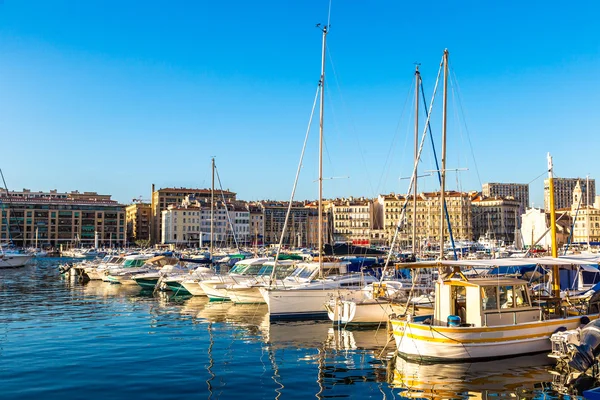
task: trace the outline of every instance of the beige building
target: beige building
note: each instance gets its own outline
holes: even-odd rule
[[[129,204],[125,209],[127,232],[127,239],[129,243],[134,243],[138,240],[150,240],[150,234],[151,205],[148,203],[138,203]]]
[[[594,207],[590,205],[580,205],[580,200],[584,195],[581,185],[578,182],[572,194],[573,195],[571,208],[566,210],[559,210],[568,212],[574,222],[573,233],[571,241],[573,243],[586,244],[588,243],[596,245],[600,242],[600,209]]]
[[[566,209],[571,207],[573,203],[573,192],[579,183],[582,192],[581,201],[582,206],[594,204],[596,191],[595,188],[595,180],[591,179],[587,180],[578,178],[553,178],[555,209]],[[549,202],[549,179],[544,179],[544,207],[547,212],[550,209]]]
[[[88,192],[80,193],[76,191],[68,193],[60,193],[55,190],[48,192],[35,192],[25,189],[21,192],[12,192],[0,191],[1,216],[0,235],[2,241],[12,241],[15,245],[24,247],[34,246],[37,237],[38,246],[80,245],[92,248],[95,244],[95,235],[98,235],[99,246],[106,246],[121,247],[125,245],[126,236],[124,206],[111,199],[111,195],[100,195],[94,192]]]
[[[388,244],[391,244],[398,226],[404,204],[408,200],[405,213],[405,220],[395,242],[402,247],[408,247],[412,245],[413,214],[413,196],[389,195],[380,195],[378,199],[380,209],[376,212],[383,217],[382,226],[387,236]],[[440,191],[431,193],[421,193],[417,195],[416,235],[418,243],[440,243]],[[472,239],[471,214],[471,195],[463,192],[448,191],[444,194],[454,239]],[[447,223],[444,223],[444,239],[449,241],[449,236]]]
[[[195,195],[198,200],[204,199],[210,202],[212,190],[210,189],[171,188],[164,188],[156,190],[154,184],[152,185],[151,208],[152,212],[151,221],[151,243],[157,243],[161,240],[162,222],[161,213],[170,205],[180,205],[188,195]],[[219,190],[214,190],[214,198],[215,202],[224,200],[227,201],[234,201],[236,198],[236,194],[227,190],[223,191]]]
[[[521,214],[521,203],[517,200],[511,197],[502,198],[497,196],[491,197],[486,197],[478,195],[471,199],[472,211],[472,225],[473,239],[477,240],[482,237],[499,242],[503,241],[506,245],[514,243],[517,231]]]
[[[235,244],[225,205],[222,201],[216,202],[212,212],[210,202],[204,201],[195,201],[193,202],[185,202],[180,205],[169,205],[166,210],[162,210],[161,237],[162,244],[174,244],[192,247],[204,246],[205,247],[210,245],[211,237],[211,213],[214,212],[213,238],[213,245],[217,247],[227,247]]]
[[[318,248],[318,240],[319,220],[322,225],[323,239],[323,243],[331,243],[331,234],[330,214],[329,209],[332,204],[328,201],[323,201],[323,210],[320,220],[318,214],[318,203],[317,201],[306,204],[306,207],[308,211],[308,219],[307,228],[308,232],[307,237],[307,242],[303,246],[311,248]]]
[[[264,237],[264,216],[261,207],[256,203],[249,203],[248,206],[250,225],[250,241],[252,245],[262,245]]]
[[[371,229],[373,225],[374,207],[372,200],[363,198],[356,199],[351,197],[347,199],[338,199],[332,200],[329,207],[332,217],[333,239],[334,243],[346,243],[359,246],[369,246],[371,243]]]

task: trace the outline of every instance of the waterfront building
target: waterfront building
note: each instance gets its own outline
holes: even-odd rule
[[[154,184],[152,184],[151,208],[152,212],[151,225],[151,242],[156,243],[160,241],[162,229],[162,220],[161,215],[162,211],[166,210],[169,205],[180,205],[188,195],[195,195],[198,200],[202,199],[207,200],[210,204],[212,189],[169,188],[163,188],[156,190]],[[214,201],[232,201],[236,200],[236,194],[227,190],[214,190]]]
[[[529,184],[509,183],[484,183],[482,186],[482,195],[487,198],[497,197],[504,198],[512,197],[519,202],[522,208],[519,212],[521,215],[529,205]]]
[[[412,244],[413,210],[413,195],[406,196],[391,194],[389,195],[380,195],[377,201],[380,205],[380,213],[383,217],[382,227],[387,237],[388,245],[392,243],[402,212],[402,207],[408,198],[403,227],[398,233],[396,243],[403,247],[409,248]],[[440,192],[430,192],[417,194],[416,236],[419,243],[440,243]],[[449,216],[454,239],[472,239],[471,212],[471,194],[465,192],[445,191],[446,206]],[[448,225],[444,223],[444,239],[449,241]]]
[[[363,198],[356,199],[351,197],[347,199],[336,199],[331,201],[329,208],[331,211],[332,219],[333,237],[334,243],[345,243],[360,246],[370,246],[371,242],[371,236],[370,232],[373,225],[374,208],[372,200]]]
[[[307,202],[305,206],[308,211],[307,234],[307,242],[302,244],[302,246],[315,249],[318,248],[318,234],[319,226],[318,228],[319,220],[322,225],[323,239],[323,243],[331,243],[332,232],[331,231],[330,214],[329,209],[331,205],[329,201],[324,200],[322,214],[320,219],[318,214],[318,201],[311,202]]]
[[[60,193],[54,189],[49,192],[33,192],[27,189],[20,192],[8,192],[0,189],[1,217],[0,237],[3,242],[12,240],[15,245],[25,247],[34,245],[37,236],[39,246],[80,245],[91,248],[95,243],[95,237],[97,233],[100,246],[123,247],[126,240],[124,206],[111,199],[111,195],[100,195],[94,192],[81,192]]]
[[[503,198],[498,196],[490,197],[481,196],[477,194],[471,199],[472,213],[472,226],[473,238],[477,240],[482,237],[498,242],[503,241],[506,245],[514,243],[516,235],[518,231],[522,203],[511,196]]]
[[[262,210],[264,218],[264,245],[279,244],[284,225],[286,215],[288,208],[289,202],[265,200],[258,203]],[[283,239],[283,245],[293,247],[306,245],[307,241],[308,224],[309,210],[303,202],[293,202],[288,223],[286,232]]]
[[[579,182],[582,191],[581,204],[583,206],[592,204],[595,200],[596,193],[595,186],[595,179],[565,178],[553,178],[555,205],[555,209],[567,209],[572,206],[573,192]],[[548,179],[544,179],[544,208],[549,211],[549,184]]]
[[[149,203],[135,202],[135,203],[128,205],[125,209],[127,232],[127,241],[130,243],[134,243],[139,240],[150,240],[150,234],[151,205]]]
[[[249,203],[248,207],[250,223],[250,241],[253,246],[258,246],[263,244],[264,234],[264,217],[262,209],[257,203]]]
[[[250,212],[247,203],[239,201],[229,203],[225,203],[228,211],[228,222],[230,221],[233,228],[233,233],[239,245],[248,245],[250,242]]]
[[[211,236],[211,205],[210,201],[198,200],[189,201],[189,197],[186,201],[179,205],[171,204],[161,214],[162,218],[161,229],[161,242],[164,244],[170,244],[183,245],[191,247],[208,246]],[[231,244],[228,240],[227,229],[228,224],[227,209],[222,201],[216,202],[214,209],[213,242],[214,246],[225,246]]]
[[[552,244],[550,228],[550,214],[542,209],[536,208],[529,208],[521,217],[522,224],[521,227],[521,236],[525,247],[528,248],[533,244],[541,247],[547,250],[551,250],[551,244]],[[569,239],[572,221],[569,215],[563,211],[556,210],[556,227],[557,232],[556,237],[558,248],[562,247]]]
[[[580,202],[584,195],[580,183],[578,182],[573,192],[572,204],[570,209],[561,210],[569,213],[573,221],[573,233],[571,243],[599,245],[600,241],[600,209],[590,205],[581,205]]]

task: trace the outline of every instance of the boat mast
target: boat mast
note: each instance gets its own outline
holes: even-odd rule
[[[414,141],[414,164],[415,162],[414,172],[415,180],[414,178],[413,197],[413,209],[412,248],[412,252],[416,257],[417,248],[416,235],[417,213],[417,178],[419,138],[419,95],[420,79],[419,64],[417,64],[415,74],[415,118]]]
[[[449,53],[447,49],[445,49],[443,58],[444,70],[443,93],[442,125],[442,152],[441,156],[440,185],[440,260],[444,260],[444,236],[445,214],[445,184],[446,150],[446,138],[447,104],[447,94],[448,72],[448,59]]]
[[[322,57],[320,83],[320,111],[319,134],[319,190],[318,213],[319,217],[318,230],[319,277],[319,278],[323,278],[323,225],[322,221],[323,205],[323,195],[322,191],[323,187],[323,134],[324,112],[324,95],[325,73],[326,38],[328,31],[328,27],[327,25],[322,28],[323,35],[322,38]]]
[[[555,203],[554,193],[553,174],[553,165],[550,153],[547,154],[548,168],[549,192],[550,220],[551,232],[552,257],[557,259],[558,253],[556,235],[556,226]],[[559,267],[558,265],[552,265],[552,295],[558,297],[560,296]]]
[[[214,254],[213,251],[213,245],[214,239],[213,241],[214,229],[214,183],[215,173],[214,175],[215,167],[215,161],[213,156],[211,166],[212,164],[212,174],[211,195],[211,199],[210,230],[210,256],[212,260]]]

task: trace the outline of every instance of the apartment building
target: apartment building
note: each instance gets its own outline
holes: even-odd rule
[[[162,224],[162,211],[166,210],[169,205],[181,205],[186,197],[190,195],[194,195],[196,199],[210,202],[212,193],[211,189],[170,188],[163,188],[156,190],[154,184],[152,184],[151,208],[152,212],[151,221],[151,243],[157,243],[161,240]],[[227,202],[236,200],[236,193],[225,190],[214,190],[214,200]]]
[[[55,190],[47,192],[33,192],[25,188],[22,192],[12,192],[0,191],[1,222],[0,231],[0,237],[2,241],[12,241],[15,245],[25,247],[34,245],[37,237],[38,246],[81,245],[91,248],[95,243],[95,235],[97,232],[100,246],[108,246],[119,247],[124,246],[126,239],[124,206],[111,199],[111,195],[100,195],[94,192],[81,192],[60,193]]]

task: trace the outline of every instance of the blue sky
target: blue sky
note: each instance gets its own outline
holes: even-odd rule
[[[135,197],[149,198],[150,187],[210,187],[210,158],[214,155],[222,184],[246,200],[289,198],[320,72],[321,34],[314,24],[327,22],[329,0],[124,2],[118,1],[4,1],[0,3],[0,133],[2,152],[0,164],[10,189],[98,191],[127,204]],[[420,2],[332,0],[326,80],[324,177],[342,177],[324,182],[324,196],[376,196],[381,193],[405,193],[412,166],[414,116],[412,90],[415,61],[420,63],[426,97],[430,98],[444,47],[450,50],[451,82],[448,99],[448,168],[469,168],[459,173],[448,172],[448,189],[481,190],[481,182],[530,182],[545,171],[547,151],[554,155],[556,176],[600,178],[598,134],[600,123],[600,24],[600,2],[584,1],[568,6],[561,2]],[[313,123],[296,199],[317,198],[318,123]],[[438,155],[441,147],[441,89],[436,98],[432,120]],[[541,206],[544,181],[541,177],[530,184],[531,200]],[[428,141],[419,169],[435,169]],[[437,179],[430,176],[419,181],[421,190],[438,190]]]

